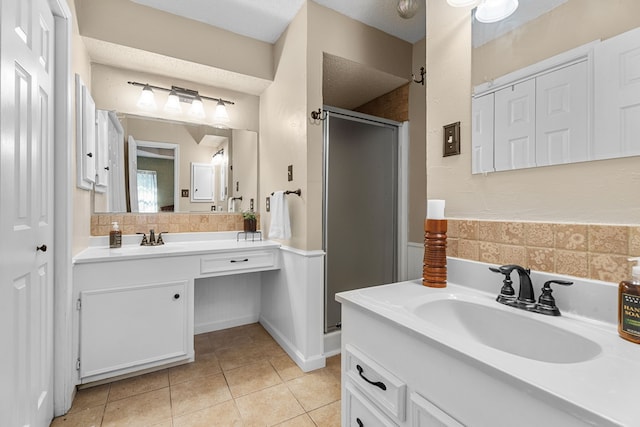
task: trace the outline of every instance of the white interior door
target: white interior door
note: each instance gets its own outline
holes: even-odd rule
[[[52,378],[53,352],[53,218],[53,53],[54,21],[47,0],[2,0],[0,7],[0,198],[0,339],[3,348],[0,352],[0,426],[48,426],[53,414]]]

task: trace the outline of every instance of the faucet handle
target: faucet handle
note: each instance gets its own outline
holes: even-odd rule
[[[552,283],[561,285],[568,286],[573,284],[573,282],[561,280],[552,280],[545,282],[541,290],[542,292],[538,300],[538,303],[536,307],[536,311],[543,314],[551,315],[556,316],[561,316],[560,312],[555,303],[555,298],[551,295],[553,291],[550,286]]]
[[[140,244],[141,246],[145,246],[149,244],[148,243],[147,237],[145,233],[137,232],[135,233],[138,234],[142,234],[143,236],[143,237]]]
[[[513,283],[510,276],[512,269],[504,269],[501,267],[498,268],[494,267],[489,267],[490,271],[504,275],[503,285],[498,296],[496,300],[499,302],[504,303],[515,299],[515,292],[512,286]]]
[[[163,245],[164,243],[162,236],[164,234],[169,233],[165,231],[161,232],[158,235],[156,242],[157,245]]]

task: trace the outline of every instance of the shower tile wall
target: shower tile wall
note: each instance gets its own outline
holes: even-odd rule
[[[626,258],[640,256],[640,225],[573,224],[561,223],[491,221],[480,220],[450,219],[448,226],[448,255],[451,256],[495,264],[520,264],[536,270],[613,282],[618,282],[629,277],[631,263]]]

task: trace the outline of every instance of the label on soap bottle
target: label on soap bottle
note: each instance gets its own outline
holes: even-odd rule
[[[630,334],[640,337],[640,296],[623,293],[622,296],[622,330]]]

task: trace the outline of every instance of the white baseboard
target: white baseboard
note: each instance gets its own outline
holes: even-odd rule
[[[306,359],[301,352],[288,340],[281,334],[265,319],[261,315],[259,322],[270,334],[276,341],[303,371],[307,372],[322,368],[326,366],[326,357],[320,354]]]
[[[341,353],[341,331],[334,331],[329,333],[324,334],[324,357],[330,357]]]
[[[200,334],[230,328],[258,322],[259,319],[258,315],[251,315],[230,319],[226,319],[221,321],[217,321],[199,324],[194,325],[194,334]]]

